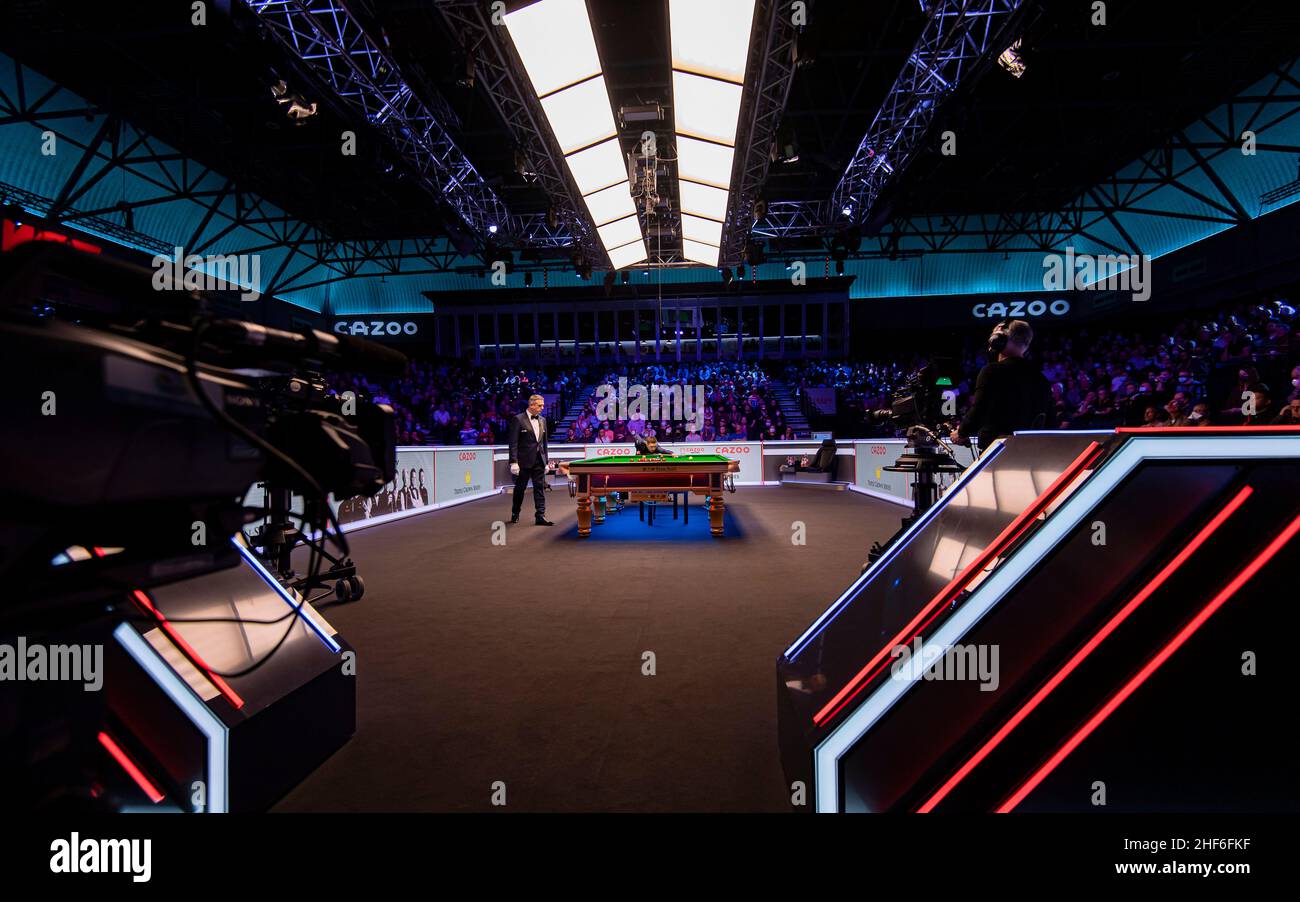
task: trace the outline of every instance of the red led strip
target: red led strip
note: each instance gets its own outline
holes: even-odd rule
[[[137,765],[133,762],[113,739],[106,732],[100,731],[98,735],[98,741],[127,773],[139,787],[150,799],[155,804],[162,801],[165,797],[161,791],[154,785]]]
[[[162,631],[192,664],[202,672],[224,698],[236,709],[242,708],[244,701],[225,681],[208,666],[198,654],[184,639],[162,613],[155,608],[145,592],[137,589],[132,592],[132,596],[138,605],[155,620]]]
[[[1300,426],[1270,425],[1243,425],[1241,426],[1217,426],[1195,427],[1188,426],[1174,427],[1121,427],[1116,429],[1116,434],[1127,435],[1197,434],[1219,435],[1224,434],[1258,434],[1295,433],[1300,432]]]
[[[918,809],[918,813],[929,813],[977,766],[1112,633],[1201,547],[1245,501],[1254,491],[1247,485],[1241,489],[1188,543],[1172,560],[1117,612],[959,769]]]
[[[916,614],[908,624],[876,653],[867,663],[813,718],[814,724],[820,725],[835,715],[865,688],[888,663],[887,659],[892,649],[908,643],[937,617],[943,607],[992,561],[1002,554],[1029,526],[1077,477],[1100,452],[1102,446],[1092,441],[1054,482],[1042,493],[991,543],[956,577]]]
[[[1031,792],[1080,744],[1176,651],[1233,595],[1276,555],[1278,551],[1300,531],[1300,516],[1296,516],[1282,532],[1208,603],[1151,659],[1045,763],[1006,801],[996,809],[997,813],[1009,813]]]

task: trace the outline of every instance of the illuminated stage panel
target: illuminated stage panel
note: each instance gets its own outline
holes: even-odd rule
[[[176,726],[114,691],[120,681],[109,682],[110,703],[141,745],[156,751],[166,772],[184,786],[198,780],[207,788],[203,809],[211,812],[265,810],[347,740],[355,730],[355,678],[343,673],[342,654],[350,650],[327,621],[308,605],[293,614],[300,601],[278,585],[250,554],[235,567],[139,593],[134,623],[118,626],[116,638],[148,680],[157,685],[201,736],[207,753],[197,757],[189,737],[175,737]],[[189,792],[170,799],[187,811],[194,807]],[[165,617],[167,628],[149,625]]]
[[[798,780],[814,759],[818,810],[993,810],[1001,803],[1031,804],[1033,791],[1018,799],[1012,794],[1104,699],[1142,666],[1177,625],[1193,615],[1186,596],[1218,585],[1255,550],[1240,539],[1259,528],[1273,536],[1293,515],[1300,477],[1293,462],[1273,463],[1269,458],[1298,456],[1300,440],[1279,430],[1273,433],[1114,438],[1093,474],[1072,484],[987,576],[950,610],[941,611],[923,631],[922,652],[958,645],[972,662],[975,654],[1002,650],[986,687],[971,679],[891,679],[889,672],[823,720],[825,736],[806,730],[794,696],[834,691],[837,683],[806,673],[791,679],[791,663],[831,643],[804,637],[778,665],[782,681],[781,730],[787,776]],[[1008,699],[1028,700],[1122,606],[1136,597],[1145,603],[1107,641],[1105,650],[1081,665],[1001,743],[980,755],[980,745],[1009,718]],[[1229,808],[1250,807],[1245,795],[1217,776],[1248,766],[1227,747],[1217,747],[1212,767],[1186,768],[1181,786],[1167,786],[1163,806],[1197,811],[1198,786],[1215,791]],[[927,542],[928,527],[912,538],[899,559],[919,553],[931,563],[944,547],[953,556],[952,533]],[[1157,582],[1146,598],[1138,590],[1187,548],[1176,575]],[[1109,753],[1111,766],[1126,744],[1112,735],[1111,749],[1096,741],[1088,754]],[[953,517],[979,508],[952,500],[931,526]],[[825,619],[819,633],[837,633],[849,619],[845,613]],[[1060,793],[1032,810],[1068,810],[1073,806]],[[1005,455],[1037,435],[1009,439]],[[1130,767],[1129,791],[1144,784]],[[954,780],[954,771],[972,759],[976,762]],[[1097,524],[1105,524],[1104,541],[1098,542]],[[1045,772],[1042,785],[1050,788],[1053,778]],[[1230,703],[1218,707],[1230,717]],[[1058,434],[1047,441],[1071,440]]]

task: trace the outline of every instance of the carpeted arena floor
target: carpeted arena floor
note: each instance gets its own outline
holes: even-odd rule
[[[507,527],[505,546],[493,544],[493,522],[507,519],[510,500],[502,495],[356,532],[350,538],[368,593],[360,603],[328,609],[325,614],[358,651],[358,729],[353,739],[276,806],[282,811],[490,811],[493,781],[504,781],[508,811],[736,811],[789,810],[777,749],[774,660],[857,574],[871,541],[892,535],[906,509],[849,492],[770,487],[741,489],[727,498],[726,536],[711,539],[705,509],[694,505],[686,526],[661,507],[653,527],[639,522],[635,506],[609,517],[587,540],[577,540],[574,502],[560,490],[548,493],[552,528],[533,526],[530,496],[519,525]],[[655,654],[655,676],[642,675],[644,652]],[[805,524],[806,545],[791,543],[796,520]]]

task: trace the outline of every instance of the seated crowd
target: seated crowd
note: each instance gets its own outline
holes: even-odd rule
[[[587,400],[558,442],[622,443],[653,435],[663,442],[798,439],[773,390],[784,383],[817,428],[830,428],[841,438],[890,435],[891,425],[874,420],[869,412],[889,407],[891,397],[930,356],[921,349],[874,354],[870,361],[816,360],[781,362],[726,361],[579,367],[478,367],[461,360],[414,360],[402,377],[382,383],[357,375],[331,377],[334,390],[354,389],[395,407],[401,444],[502,444],[508,419],[521,411],[528,395],[538,393],[556,399],[550,414],[557,425],[576,400]],[[1154,326],[1043,328],[1031,347],[1029,358],[1040,364],[1051,388],[1054,409],[1049,422],[1059,428],[1105,428],[1117,426],[1300,424],[1300,317],[1288,302],[1275,300],[1189,315]],[[602,384],[617,386],[622,377],[630,385],[704,386],[704,410],[697,420],[608,416],[592,389]],[[958,354],[958,416],[968,407],[976,375],[987,359],[981,338],[974,337]],[[807,400],[811,389],[834,389],[836,415],[820,418]]]
[[[777,401],[770,391],[770,378],[766,372],[753,362],[713,362],[654,364],[607,372],[595,383],[617,387],[620,378],[626,378],[628,385],[702,386],[704,402],[702,414],[692,418],[671,418],[671,414],[648,420],[632,411],[626,419],[606,416],[610,405],[593,394],[563,438],[568,442],[619,443],[653,436],[662,441],[770,440],[795,437]]]
[[[521,411],[520,399],[535,393],[553,393],[563,401],[574,397],[584,384],[582,370],[548,371],[540,367],[475,367],[466,361],[449,359],[423,360],[412,360],[402,378],[380,381],[356,374],[330,376],[328,385],[339,393],[350,389],[393,407],[397,413],[399,443],[405,445],[490,445],[504,442],[507,420]]]

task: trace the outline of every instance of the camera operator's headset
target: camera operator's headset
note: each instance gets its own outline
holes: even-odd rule
[[[988,344],[988,350],[995,355],[1000,354],[1008,345],[1010,324],[1014,321],[1009,318],[1004,318],[995,325],[989,337]],[[1042,429],[1047,423],[1047,412],[1040,412],[1035,418],[1031,425],[1032,429]]]
[[[1009,330],[1012,320],[1009,318],[1004,318],[995,325],[988,341],[988,350],[994,354],[1000,354],[1006,347],[1009,340]]]

